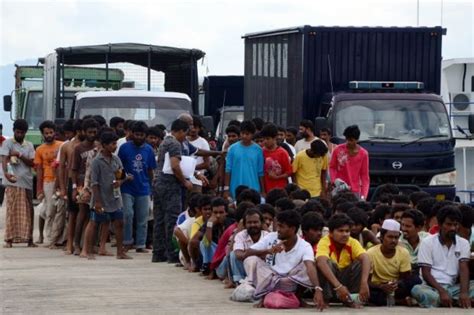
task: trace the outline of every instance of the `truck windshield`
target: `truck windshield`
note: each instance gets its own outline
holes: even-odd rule
[[[24,118],[27,122],[30,130],[38,129],[43,120],[44,120],[43,115],[43,91],[29,91],[28,93],[26,107],[24,110],[25,112]]]
[[[359,140],[370,140],[386,142],[407,142],[415,140],[428,141],[444,137],[451,138],[451,133],[450,126],[447,114],[444,106],[441,102],[418,100],[352,100],[348,101],[340,101],[335,107],[334,119],[335,123],[335,136],[339,138],[344,138],[343,133],[344,129],[350,125],[357,124],[362,132]],[[426,137],[426,139],[419,138]]]
[[[78,100],[76,104],[77,112],[76,117],[83,117],[87,115],[102,115],[108,121],[113,117],[117,116],[126,119],[137,120],[141,120],[145,122],[149,125],[164,124],[169,131],[173,121],[183,112],[187,112],[192,113],[191,103],[187,99],[157,97],[89,97]]]

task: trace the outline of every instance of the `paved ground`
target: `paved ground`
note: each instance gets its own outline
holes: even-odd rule
[[[154,264],[150,263],[150,254],[132,254],[135,260],[119,261],[112,257],[99,257],[95,262],[71,256],[65,256],[61,250],[51,250],[44,248],[27,248],[23,245],[17,245],[12,249],[0,248],[0,296],[1,314],[49,314],[90,313],[139,314],[149,313],[170,314],[201,314],[205,313],[224,314],[274,314],[315,313],[314,309],[279,311],[252,308],[251,304],[233,302],[229,300],[230,290],[224,290],[219,282],[205,280],[196,274],[190,274],[166,263]],[[414,308],[394,307],[396,308],[367,308],[353,313],[378,313],[407,314],[431,313],[444,314],[449,310],[429,310]],[[3,243],[4,208],[0,212],[0,239]],[[349,310],[339,307],[333,307],[327,312],[334,313],[345,313]],[[474,314],[456,309],[448,312]]]

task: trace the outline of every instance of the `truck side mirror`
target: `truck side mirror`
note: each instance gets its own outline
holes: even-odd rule
[[[327,118],[323,117],[316,117],[315,120],[315,134],[319,134],[320,130],[324,128],[327,128],[328,126]]]
[[[474,114],[469,114],[468,119],[468,126],[469,132],[472,134],[470,135],[474,135]]]
[[[12,99],[11,95],[4,95],[3,98],[3,105],[4,111],[9,112],[12,110]]]

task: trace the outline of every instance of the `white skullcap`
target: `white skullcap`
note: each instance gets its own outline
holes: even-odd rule
[[[391,219],[385,219],[383,223],[381,228],[385,230],[390,231],[400,232],[400,224],[398,221]]]

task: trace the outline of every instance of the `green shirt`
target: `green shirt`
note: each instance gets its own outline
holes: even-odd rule
[[[407,249],[410,255],[411,259],[411,264],[415,266],[418,262],[418,252],[420,245],[422,241],[426,236],[431,235],[428,233],[423,231],[419,231],[418,235],[420,239],[416,248],[413,248],[409,242],[405,239],[404,240],[403,234],[400,236],[399,243],[401,246]]]

